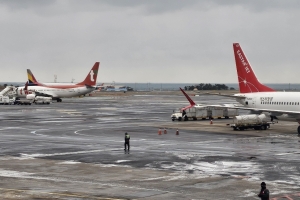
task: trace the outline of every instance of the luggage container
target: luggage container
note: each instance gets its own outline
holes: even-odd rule
[[[209,110],[203,108],[201,109],[197,109],[196,114],[196,118],[198,119],[202,119],[203,120],[209,117],[209,112],[210,114]]]
[[[233,109],[227,108],[223,110],[223,117],[226,119],[230,119],[228,118],[234,117],[239,115],[239,110],[237,109]]]
[[[215,119],[216,118],[221,119],[223,116],[223,109],[212,109],[211,112],[212,110],[211,119]]]
[[[191,107],[193,108],[189,108],[185,110],[187,118],[192,118],[192,119],[196,118],[196,107]]]

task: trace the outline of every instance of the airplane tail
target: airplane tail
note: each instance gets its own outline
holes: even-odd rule
[[[274,90],[260,83],[255,74],[242,49],[239,44],[240,43],[233,43],[234,54],[235,58],[238,80],[240,91],[242,93],[264,92],[273,92]]]
[[[98,72],[99,67],[100,63],[98,62],[97,61],[89,72],[84,81],[76,84],[77,85],[81,85],[92,86],[96,85],[96,83]]]
[[[180,89],[183,94],[184,94],[188,101],[189,101],[190,105],[183,108],[180,110],[185,110],[192,107],[196,105],[195,103],[188,95],[181,87]]]
[[[44,84],[39,83],[34,76],[30,69],[27,69],[28,82],[28,86],[33,86],[42,85]]]

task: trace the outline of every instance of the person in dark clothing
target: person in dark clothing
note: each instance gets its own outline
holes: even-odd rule
[[[258,193],[258,197],[262,198],[260,199],[263,200],[269,200],[269,191],[266,187],[266,183],[264,182],[262,182],[261,185],[261,190],[259,194]]]
[[[186,111],[184,109],[182,112],[182,116],[183,118],[186,114]]]
[[[126,151],[126,146],[129,152],[130,149],[130,137],[128,133],[126,131],[125,136],[124,150]]]

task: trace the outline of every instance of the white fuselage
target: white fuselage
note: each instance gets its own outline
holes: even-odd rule
[[[275,110],[270,113],[282,120],[293,121],[299,121],[300,117],[300,115],[295,114],[292,115],[288,114],[284,114],[284,111],[300,112],[300,92],[259,92],[255,93],[242,93],[234,95],[236,96],[241,96],[246,97],[246,98],[242,100],[237,100],[246,107],[251,108],[255,108],[252,110],[266,109],[273,110]],[[278,111],[280,112],[275,112]]]
[[[71,88],[64,88],[66,89],[60,88],[49,87],[39,86],[30,86],[28,87],[28,91],[27,93],[24,89],[24,87],[18,87],[16,91],[16,95],[19,97],[26,97],[27,95],[28,94],[36,92],[36,93],[40,93],[48,95],[53,97],[54,98],[76,97],[82,95],[84,95],[93,91],[95,89],[93,88],[87,88],[86,86],[82,86]]]

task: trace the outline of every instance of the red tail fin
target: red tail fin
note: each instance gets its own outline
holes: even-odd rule
[[[180,110],[185,110],[192,107],[196,105],[195,103],[188,95],[181,87],[180,89],[187,99],[189,101],[190,105],[183,108]]]
[[[96,83],[98,72],[99,67],[100,63],[98,62],[97,61],[89,72],[84,81],[76,84],[77,85],[87,85],[92,86],[96,85]]]
[[[237,43],[233,43],[234,54],[235,58],[238,80],[240,91],[242,93],[264,92],[273,92],[274,90],[260,83],[257,78],[251,66],[241,48],[239,44]]]

